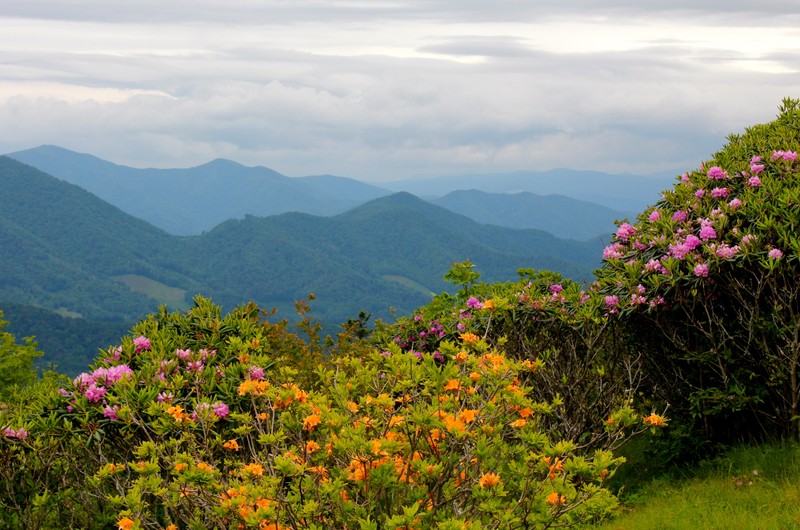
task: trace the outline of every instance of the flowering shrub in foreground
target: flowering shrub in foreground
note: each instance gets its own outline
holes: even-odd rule
[[[36,448],[59,447],[49,464],[60,466],[62,482],[50,499],[38,499],[40,509],[15,514],[21,525],[36,527],[34,519],[50,509],[62,522],[76,519],[75,503],[86,501],[85,510],[96,510],[91,519],[99,528],[112,522],[120,528],[278,528],[540,528],[601,518],[613,510],[617,501],[603,486],[622,460],[606,450],[582,450],[574,440],[551,437],[545,428],[554,404],[536,398],[524,381],[537,364],[510,358],[474,334],[442,327],[439,355],[406,352],[394,340],[366,355],[361,344],[353,344],[354,356],[344,351],[316,370],[314,389],[298,384],[299,375],[287,360],[299,356],[303,343],[280,326],[261,321],[258,309],[248,305],[223,318],[209,301],[197,299],[197,307],[184,315],[156,315],[135,326],[132,338],[105,353],[92,370],[47,395],[38,411],[23,424],[29,436],[0,439],[0,451],[17,462],[36,462]],[[642,422],[630,410],[610,430]],[[96,502],[71,495],[67,491],[83,491]]]
[[[673,189],[665,192],[661,200],[641,214],[635,224],[621,223],[613,241],[605,251],[603,268],[598,271],[599,289],[609,302],[609,311],[619,313],[644,354],[649,387],[656,397],[673,404],[673,417],[677,412],[703,428],[703,440],[732,440],[747,436],[797,436],[800,413],[800,348],[800,271],[798,267],[800,212],[800,100],[785,100],[779,117],[771,123],[750,128],[743,135],[730,137],[730,143],[699,169],[681,176]]]

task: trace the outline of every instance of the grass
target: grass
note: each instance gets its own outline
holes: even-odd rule
[[[175,288],[143,276],[130,274],[132,275],[121,275],[113,277],[113,279],[120,281],[133,291],[144,294],[155,300],[160,304],[166,305],[173,310],[187,310],[191,305],[186,299],[186,290]]]
[[[626,497],[622,492],[623,509],[621,515],[606,524],[590,527],[595,530],[698,529],[743,530],[800,529],[800,443],[735,448],[714,460],[674,472],[670,476],[654,479]]]

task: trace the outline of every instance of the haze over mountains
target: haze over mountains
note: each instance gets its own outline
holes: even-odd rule
[[[246,168],[223,160],[203,165],[209,189],[232,180],[270,182],[271,201],[278,205],[287,181],[299,180],[302,188],[327,198],[327,208],[346,210],[326,217],[296,212],[265,216],[241,214],[195,236],[175,236],[130,214],[79,187],[8,157],[0,157],[0,198],[5,206],[0,213],[0,310],[7,301],[17,314],[25,314],[25,307],[38,308],[36,316],[22,320],[41,323],[38,329],[22,329],[12,321],[10,330],[20,336],[34,334],[56,344],[42,316],[42,309],[87,322],[130,322],[166,303],[171,310],[186,307],[197,293],[208,297],[228,308],[252,300],[267,308],[278,307],[283,318],[292,317],[291,304],[313,292],[318,297],[313,306],[315,316],[332,327],[365,310],[380,318],[391,318],[390,307],[404,315],[428,301],[432,293],[449,288],[441,278],[454,261],[472,260],[487,281],[515,280],[518,268],[545,268],[579,279],[588,278],[599,262],[605,238],[596,236],[584,241],[562,239],[541,230],[509,228],[480,223],[406,193],[385,194],[347,210],[343,201],[361,199],[380,190],[345,178],[320,176],[300,179],[272,175],[264,168]],[[173,174],[186,181],[193,170],[131,170],[129,181],[149,171],[155,184]],[[150,198],[140,196],[127,204],[136,212],[146,211]],[[202,196],[203,187],[192,190],[202,212],[215,202]],[[98,168],[108,163],[90,157],[95,173],[91,181],[104,183]],[[93,174],[77,165],[63,164],[75,175]],[[470,211],[477,215],[476,194],[470,191]],[[65,352],[48,352],[50,362]],[[513,214],[513,209],[489,205],[488,213],[495,207]],[[614,227],[597,227],[607,235]],[[176,204],[172,211],[190,212]],[[93,349],[85,354],[87,360],[95,356]]]
[[[189,169],[139,169],[113,164],[90,155],[77,153],[54,146],[42,146],[7,155],[63,180],[76,184],[122,210],[176,235],[195,235],[211,229],[223,221],[249,215],[264,216],[293,211],[328,216],[343,212],[366,201],[398,191],[408,191],[479,222],[514,228],[537,228],[565,238],[582,239],[607,234],[614,229],[613,221],[640,211],[671,184],[672,177],[641,177],[561,170],[547,172],[454,177],[437,179],[370,184],[347,178],[328,175],[289,178],[265,167],[246,167],[234,162],[220,159]]]

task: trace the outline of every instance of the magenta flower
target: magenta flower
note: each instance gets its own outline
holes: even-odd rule
[[[192,353],[191,349],[177,349],[175,353],[177,357],[185,361],[187,361],[191,358],[192,354]]]
[[[616,307],[619,303],[619,297],[615,295],[608,295],[610,296],[605,296],[604,302],[607,307],[612,308]]]
[[[699,264],[694,267],[694,272],[695,276],[702,277],[707,277],[709,272],[709,266],[706,264]]]
[[[85,395],[88,401],[94,403],[99,402],[107,392],[105,388],[101,386],[97,386],[93,383],[85,390]]]
[[[701,223],[701,228],[699,234],[700,239],[704,240],[715,239],[717,236],[712,224],[709,222]]]
[[[143,336],[139,336],[132,341],[135,347],[135,353],[139,353],[142,351],[151,349],[151,343],[149,339]]]
[[[716,250],[716,255],[723,259],[731,259],[739,252],[740,248],[738,245],[732,247],[726,244],[721,244]]]
[[[563,288],[564,287],[560,284],[553,284],[549,286],[549,290],[552,294],[556,295],[562,292]]]
[[[467,301],[467,307],[471,308],[472,309],[481,309],[483,308],[483,304],[480,300],[475,297],[470,297]]]
[[[627,242],[630,237],[636,234],[636,229],[628,223],[622,223],[619,227],[616,233],[616,238],[622,241]]]
[[[675,212],[672,216],[672,220],[680,223],[685,222],[687,218],[687,214],[686,211],[680,210]]]
[[[658,210],[654,210],[650,213],[649,218],[650,222],[654,222],[660,219],[660,214]]]
[[[771,259],[777,260],[782,258],[784,254],[781,250],[777,248],[772,248],[768,253],[768,257]]]
[[[752,187],[758,187],[761,185],[761,181],[759,177],[755,176],[753,176],[748,179],[748,185]]]
[[[782,158],[787,161],[796,161],[798,157],[798,153],[791,151],[787,151],[783,152]]]
[[[618,242],[616,242],[604,248],[603,255],[603,259],[609,260],[614,259],[619,259],[623,256],[623,252],[625,248],[623,244]]]
[[[204,366],[203,362],[198,360],[199,361],[191,361],[187,363],[186,369],[190,371],[199,372],[203,370]]]
[[[737,209],[741,206],[742,202],[739,198],[733,198],[728,204],[728,206],[732,209]]]
[[[680,178],[681,182],[689,182],[690,180],[689,174],[688,173],[684,173]]]
[[[698,189],[695,193],[695,197],[698,198],[702,198],[705,194],[705,189]]]
[[[717,180],[724,179],[728,176],[721,168],[717,166],[713,166],[708,170],[707,175],[709,178]]]
[[[116,406],[112,407],[107,405],[104,409],[103,414],[104,416],[112,421],[118,421],[119,419],[118,415],[117,414],[118,407]]]
[[[722,198],[727,197],[728,193],[728,188],[722,188],[718,187],[713,189],[712,188],[711,195],[714,199],[718,199]]]
[[[162,392],[158,394],[157,398],[157,402],[160,404],[167,402],[167,403],[171,403],[171,402],[174,397],[174,395],[170,392]]]
[[[229,407],[225,403],[221,402],[217,402],[212,405],[213,412],[216,416],[222,419],[226,418],[229,414]]]
[[[251,366],[248,371],[251,379],[255,380],[259,380],[259,381],[264,379],[265,373],[263,368],[259,366]]]

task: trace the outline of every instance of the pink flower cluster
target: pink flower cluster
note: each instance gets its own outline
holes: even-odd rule
[[[143,336],[139,336],[133,340],[133,342],[135,349],[135,353],[140,353],[145,350],[151,350],[151,343],[149,339]]]
[[[786,161],[797,161],[798,157],[798,153],[791,151],[774,151],[771,157],[771,160],[775,160],[782,159]]]
[[[29,434],[27,430],[23,428],[18,428],[20,429],[15,430],[9,427],[3,430],[3,435],[7,438],[22,439],[26,439]]]

